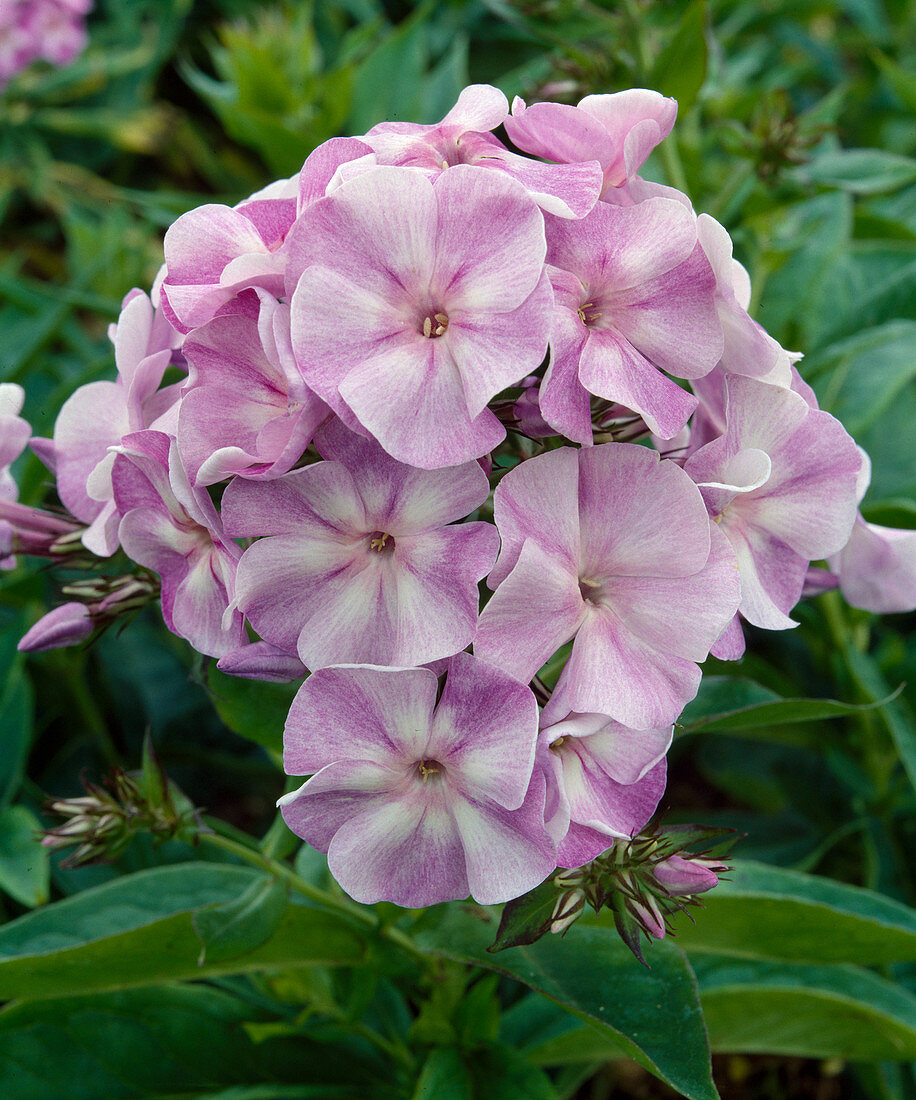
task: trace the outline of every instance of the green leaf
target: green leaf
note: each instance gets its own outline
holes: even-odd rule
[[[218,714],[227,727],[237,734],[278,753],[282,752],[283,731],[291,703],[299,687],[299,683],[281,684],[230,676],[220,672],[214,667],[208,667],[207,684]]]
[[[647,85],[678,100],[679,111],[684,112],[694,104],[705,80],[707,68],[707,49],[705,33],[706,15],[705,0],[693,0],[680,19],[668,43],[655,60]]]
[[[121,990],[170,980],[254,971],[285,965],[356,965],[365,960],[365,944],[338,915],[296,904],[287,907],[273,937],[237,960],[207,962],[199,968],[200,942],[193,925],[193,914],[206,906],[234,903],[253,882],[261,882],[262,872],[226,864],[186,863],[138,872],[80,893],[0,927],[0,999],[57,997],[94,991]]]
[[[558,1094],[544,1072],[532,1064],[520,1053],[505,1045],[492,1045],[475,1050],[469,1058],[469,1065],[472,1075],[474,1100],[559,1100]]]
[[[31,737],[33,721],[33,693],[29,682],[22,671],[17,670],[7,679],[5,689],[0,696],[0,713],[2,720],[0,727],[0,808],[6,806],[19,789]]]
[[[892,700],[884,703],[880,709],[880,715],[893,740],[899,756],[911,784],[916,788],[916,730],[907,718],[899,704]],[[872,658],[849,645],[847,649],[846,656],[851,671],[861,687],[871,696],[883,696],[888,686],[880,670]]]
[[[350,1044],[317,1042],[302,1034],[289,1039],[252,1040],[245,1026],[259,1011],[228,993],[200,984],[171,984],[143,990],[19,1003],[0,1011],[0,1054],[4,1100],[125,1100],[148,1100],[150,1096],[221,1097],[225,1100],[329,1100],[333,1098],[361,1099],[388,1067],[380,1059],[369,1060]]]
[[[650,955],[651,971],[643,969],[612,930],[577,924],[565,938],[550,935],[529,946],[517,947],[494,956],[486,950],[493,936],[493,917],[485,911],[465,912],[465,907],[452,905],[429,910],[416,927],[415,938],[421,947],[446,957],[492,969],[525,983],[603,1033],[615,1050],[621,1050],[691,1100],[715,1100],[717,1093],[712,1081],[707,1042],[692,971],[678,948],[665,940],[654,944]]]
[[[908,1060],[916,1058],[916,998],[905,989],[869,971],[852,966],[805,966],[756,960],[747,962],[712,957],[696,959],[696,971],[712,1049],[724,1052],[765,1053],[821,1058],[836,1057],[853,1060]]]
[[[37,835],[41,829],[41,821],[23,805],[8,807],[0,816],[0,888],[23,905],[32,908],[45,904],[49,898],[50,876],[50,867],[47,849],[41,845]]]
[[[872,965],[902,961],[916,961],[916,911],[875,892],[821,877],[747,861],[736,861],[728,877],[704,897],[704,908],[691,910],[695,923],[682,916],[677,920],[677,940],[692,958],[699,952],[710,952],[744,958],[765,958],[816,963],[854,963]]]
[[[896,320],[868,329],[830,346],[813,358],[805,373],[817,390],[823,408],[839,418],[852,434],[857,435],[876,423],[916,375],[916,357],[912,354],[916,341],[916,321]]]
[[[737,681],[727,677],[709,677],[695,700],[687,705],[678,723],[681,734],[714,731],[743,732],[767,730],[779,741],[779,726],[846,716],[875,709],[879,704],[858,705],[828,699],[782,698],[762,686],[749,681]],[[746,699],[758,699],[754,703],[734,706]]]
[[[524,895],[509,902],[504,906],[496,938],[488,951],[495,952],[511,947],[534,943],[544,935],[549,929],[559,893],[551,878]]]
[[[286,883],[270,875],[254,881],[234,900],[200,909],[192,915],[192,924],[203,946],[198,960],[201,966],[207,961],[214,963],[246,954],[267,941],[277,930],[288,904],[288,888]]]
[[[854,194],[865,195],[880,194],[895,191],[916,181],[916,159],[879,149],[848,149],[823,153],[797,171],[797,175],[806,182],[822,184],[839,188]]]
[[[475,1100],[469,1075],[459,1052],[455,1047],[438,1047],[432,1051],[423,1065],[411,1100]]]

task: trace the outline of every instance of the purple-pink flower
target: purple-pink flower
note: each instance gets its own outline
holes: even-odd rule
[[[287,286],[291,299],[293,348],[306,382],[352,428],[370,433],[394,458],[425,469],[452,466],[486,454],[504,438],[505,430],[486,404],[500,391],[537,369],[547,352],[552,294],[544,269],[545,243],[543,215],[521,185],[501,173],[459,164],[431,181],[420,168],[378,167],[363,172],[305,210],[291,236]]]
[[[575,640],[554,692],[568,711],[605,714],[635,729],[661,728],[672,723],[698,688],[701,662],[737,610],[738,578],[731,547],[708,520],[701,495],[681,468],[644,447],[611,443],[577,451],[565,447],[530,459],[506,474],[495,493],[495,517],[502,541],[501,555],[487,583],[497,589],[481,615],[474,652],[527,682],[562,644]]]
[[[329,664],[362,663],[411,666],[450,656],[471,643],[477,623],[478,581],[489,571],[496,557],[498,540],[495,527],[485,522],[456,523],[485,501],[490,487],[477,461],[441,470],[420,470],[394,460],[375,443],[349,431],[337,420],[319,433],[317,445],[325,460],[270,481],[234,480],[221,501],[226,529],[234,536],[262,536],[244,552],[237,575],[237,602],[261,637],[287,653],[296,653],[313,670]]]
[[[532,774],[537,734],[537,706],[531,690],[494,668],[462,652],[449,661],[444,687],[437,703],[437,678],[431,670],[351,666],[320,669],[303,684],[291,708],[284,735],[284,764],[289,775],[315,774],[298,790],[283,797],[279,803],[288,826],[316,849],[327,852],[330,871],[355,900],[370,903],[385,899],[410,908],[472,896],[484,905],[506,901],[534,887],[556,867],[556,847],[544,827],[544,781],[541,773]]]

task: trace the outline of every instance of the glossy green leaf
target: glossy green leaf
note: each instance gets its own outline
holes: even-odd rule
[[[198,964],[201,943],[193,927],[192,916],[207,906],[233,904],[253,882],[261,882],[261,872],[225,864],[187,863],[141,871],[78,894],[20,918],[0,928],[0,999],[57,997],[93,991],[122,990],[170,980],[259,970],[282,965],[353,965],[364,961],[364,943],[337,915],[298,905],[288,905],[272,939],[237,959]]]
[[[880,708],[880,715],[893,740],[902,764],[912,785],[916,789],[916,729],[905,713],[901,705],[892,699]],[[871,657],[849,645],[847,652],[847,658],[851,671],[862,688],[871,696],[883,697],[888,686],[880,670]]]
[[[852,966],[804,966],[758,960],[746,962],[710,957],[696,959],[696,971],[712,1049],[716,1051],[794,1055],[820,1058],[835,1057],[864,1061],[916,1059],[916,997],[904,989],[869,971]]]
[[[280,880],[266,875],[250,883],[238,897],[227,903],[219,903],[196,911],[192,916],[193,927],[202,944],[199,960],[200,965],[222,961],[243,955],[262,945],[277,931],[288,903],[288,885]]]
[[[668,43],[656,59],[647,86],[677,99],[680,111],[685,111],[694,104],[705,79],[707,67],[706,22],[706,0],[693,0],[685,10],[673,32]]]
[[[771,731],[773,740],[781,740],[779,726],[811,722],[874,710],[875,704],[863,705],[852,704],[829,699],[782,698],[760,685],[747,681],[733,680],[727,677],[709,677],[696,700],[687,705],[678,722],[681,733],[728,731],[736,733],[759,731]]]
[[[435,1049],[430,1053],[423,1065],[411,1100],[474,1100],[471,1081],[460,1052],[454,1047],[442,1046]]]
[[[694,923],[684,915],[677,920],[676,939],[692,958],[700,951],[746,958],[763,958],[820,963],[878,964],[916,960],[916,913],[909,907],[875,892],[816,876],[738,859],[726,879],[703,898],[704,908],[691,910]]]
[[[171,984],[143,990],[13,1004],[0,1013],[0,1072],[5,1100],[143,1100],[152,1096],[221,1097],[226,1100],[331,1100],[337,1098],[360,1100],[387,1069],[385,1062],[369,1060],[351,1045],[345,1056],[340,1043],[322,1045],[306,1036],[255,1042],[246,1031],[246,1022],[259,1017],[259,1011],[228,993],[202,985]]]
[[[454,905],[430,910],[417,927],[416,938],[423,948],[450,958],[497,970],[530,986],[604,1034],[616,1046],[691,1100],[713,1100],[718,1095],[712,1082],[707,1042],[692,971],[676,945],[665,941],[653,944],[649,959],[651,970],[641,967],[612,930],[577,924],[565,938],[549,935],[530,946],[515,947],[495,955],[486,952],[495,934],[494,916],[485,911],[466,912],[463,907]],[[679,1039],[675,1045],[670,1039],[675,1033]]]
[[[48,850],[39,843],[38,834],[42,826],[37,817],[24,806],[17,805],[6,808],[0,815],[0,889],[25,906],[32,908],[45,904],[49,898],[50,872]]]
[[[207,684],[217,711],[223,722],[234,732],[278,753],[282,751],[283,730],[290,706],[300,684],[279,684],[230,676],[210,667],[207,676]]]
[[[807,182],[818,183],[839,188],[860,195],[880,194],[895,191],[916,181],[916,159],[880,149],[845,149],[823,153],[798,170],[798,175]]]

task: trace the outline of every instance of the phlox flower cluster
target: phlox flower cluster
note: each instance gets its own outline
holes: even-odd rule
[[[85,18],[92,6],[92,0],[0,0],[0,90],[15,76],[39,58],[59,67],[69,64],[86,46]]]
[[[135,577],[51,612],[22,641],[29,650],[81,641],[116,611],[146,597],[158,574],[165,625],[232,675],[302,683],[285,724],[285,769],[305,783],[280,801],[288,826],[328,857],[331,872],[354,899],[417,906],[471,895],[485,904],[517,898],[559,867],[577,868],[644,828],[662,797],[674,721],[697,690],[706,656],[740,657],[744,622],[775,631],[794,626],[790,614],[821,560],[820,589],[837,585],[862,607],[896,611],[916,604],[914,536],[867,526],[856,513],[867,479],[862,456],[839,423],[821,409],[787,353],[746,313],[751,289],[725,229],[678,192],[641,178],[641,165],[674,125],[677,104],[649,89],[586,97],[579,105],[509,103],[495,87],[472,85],[437,125],[385,121],[358,138],[334,138],[312,152],[297,177],[278,181],[232,208],[210,203],[180,217],[165,236],[165,265],[151,292],[131,291],[111,332],[118,377],[80,387],[60,410],[53,438],[31,444],[55,473],[68,524],[80,523],[83,547],[102,558],[122,550],[140,568]],[[17,393],[0,394],[9,439],[0,456],[10,462],[23,444]],[[893,560],[882,587],[871,564]]]

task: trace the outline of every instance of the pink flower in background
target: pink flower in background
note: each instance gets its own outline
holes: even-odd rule
[[[192,488],[181,464],[176,443],[163,433],[149,430],[127,436],[114,459],[112,477],[115,505],[121,517],[119,535],[125,551],[132,560],[160,574],[163,619],[170,630],[187,640],[200,652],[214,657],[236,650],[246,639],[242,616],[236,611],[227,611],[234,596],[235,570],[241,551],[223,532],[221,521],[205,490]]]
[[[542,209],[560,217],[582,217],[595,207],[603,181],[601,167],[593,158],[577,164],[543,164],[511,152],[489,132],[505,121],[508,115],[508,100],[496,87],[480,84],[465,88],[453,108],[439,124],[423,125],[398,121],[383,122],[373,127],[362,139],[376,152],[378,163],[422,168],[434,176],[457,164],[469,164],[502,171],[522,184]]]
[[[145,294],[135,289],[126,297],[117,325],[110,328],[118,374],[116,382],[100,381],[83,385],[65,402],[55,423],[53,448],[41,442],[35,450],[54,466],[60,499],[74,516],[90,525],[82,538],[86,548],[101,556],[110,556],[118,546],[119,517],[112,490],[111,471],[115,456],[109,449],[120,444],[124,436],[150,427],[169,433],[174,432],[180,384],[159,388],[181,338]]]
[[[453,466],[485,454],[503,439],[506,431],[486,405],[498,392],[537,369],[547,352],[552,294],[544,270],[544,217],[522,187],[504,174],[460,164],[431,182],[421,169],[381,167],[364,172],[305,210],[290,241],[290,265],[287,284],[291,300],[293,347],[306,382],[351,428],[367,430],[393,458],[424,468]]]
[[[13,77],[39,58],[59,67],[69,64],[86,46],[85,16],[92,7],[92,0],[0,0],[0,90]]]
[[[353,434],[337,421],[321,431],[316,444],[326,460],[265,483],[235,479],[225,492],[222,504],[226,529],[234,536],[264,535],[243,553],[237,580],[237,603],[263,639],[300,659],[311,669],[338,663],[421,664],[456,653],[472,641],[477,621],[478,581],[489,571],[496,557],[498,540],[494,526],[485,522],[454,523],[483,503],[489,492],[487,479],[477,462],[435,471],[419,470],[395,461],[373,441]]]
[[[852,440],[834,417],[810,407],[804,398],[791,390],[735,375],[726,378],[726,432],[692,454],[683,467],[700,487],[712,518],[734,547],[741,575],[740,614],[752,624],[769,629],[786,629],[796,625],[787,615],[800,597],[809,563],[834,553],[848,542],[856,513],[856,482],[862,461]]]
[[[828,564],[837,579],[843,596],[852,606],[882,614],[916,610],[916,530],[895,529],[868,523],[858,511],[849,541],[840,551],[828,559]],[[871,463],[867,454],[859,447],[862,464],[856,488],[857,503],[861,503],[871,480]]]
[[[286,472],[298,462],[319,425],[331,415],[330,409],[307,387],[298,369],[290,346],[289,309],[264,291],[246,291],[209,323],[195,330],[182,347],[189,364],[189,379],[181,401],[177,437],[182,458],[191,480],[198,484],[211,484],[238,474],[250,478],[274,478]]]
[[[708,520],[702,498],[683,470],[644,447],[612,443],[578,451],[565,447],[530,459],[506,474],[495,493],[495,517],[502,542],[500,557],[487,582],[497,590],[481,614],[474,652],[526,682],[563,643],[576,639],[555,690],[556,706],[581,713],[601,713],[635,729],[661,728],[672,723],[699,687],[701,662],[737,610],[738,578],[731,547]]]
[[[579,222],[547,219],[549,273],[556,298],[551,361],[539,394],[543,418],[569,438],[587,445],[592,439],[589,394],[617,402],[639,413],[654,434],[669,439],[683,428],[697,403],[693,396],[663,374],[662,370],[681,378],[696,378],[711,371],[722,354],[723,337],[714,299],[715,276],[698,242],[695,216],[678,203],[663,198],[652,198],[637,206],[621,207],[602,204]]]
[[[323,669],[313,674],[300,689],[289,714],[284,735],[284,767],[290,775],[315,774],[300,789],[284,796],[279,803],[288,826],[316,849],[327,852],[331,873],[353,898],[366,903],[387,900],[410,908],[472,896],[483,905],[506,901],[536,886],[556,865],[556,847],[543,826],[544,781],[539,772],[531,779],[537,735],[537,706],[531,690],[492,667],[462,652],[449,661],[444,688],[437,703],[437,677],[429,670],[353,666]]]
[[[18,495],[18,490],[9,468],[23,451],[31,434],[30,424],[19,415],[24,404],[25,392],[17,383],[0,383],[0,500],[15,501]]]
[[[597,160],[602,168],[603,182],[601,197],[610,201],[628,201],[625,196],[626,185],[638,179],[636,174],[653,149],[671,132],[677,113],[677,102],[654,91],[643,89],[630,89],[619,93],[585,96],[576,107],[555,103],[537,103],[529,107],[517,96],[512,104],[512,115],[505,120],[506,131],[511,141],[520,149],[549,161],[571,164]]]

